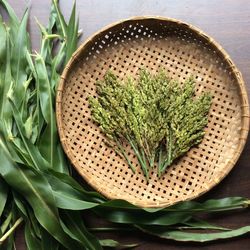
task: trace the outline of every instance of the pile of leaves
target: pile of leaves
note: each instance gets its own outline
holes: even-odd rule
[[[123,145],[125,141],[130,145],[136,156],[147,179],[149,178],[148,173],[149,168],[157,164],[158,172],[158,176],[162,175],[167,167],[171,165],[173,161],[185,153],[193,146],[201,142],[204,135],[204,128],[207,124],[208,120],[208,113],[211,103],[211,95],[208,93],[201,94],[198,98],[194,98],[195,92],[195,83],[193,78],[189,78],[184,84],[183,87],[176,81],[171,80],[162,69],[157,75],[152,75],[147,70],[142,69],[137,80],[130,77],[123,82],[118,79],[111,71],[107,72],[103,81],[97,82],[96,86],[98,97],[96,98],[90,96],[89,101],[93,119],[99,124],[101,129],[106,135],[110,145],[115,145],[117,151],[124,156],[132,170],[136,170],[130,161]]]
[[[125,227],[131,230],[138,230],[164,238],[183,241],[207,241],[238,236],[250,232],[250,226],[233,229],[223,228],[198,219],[200,213],[215,213],[238,209],[243,209],[249,206],[248,198],[234,197],[217,200],[209,200],[203,203],[191,201],[183,202],[168,208],[156,209],[142,209],[122,200],[107,200],[98,193],[89,191],[77,183],[70,175],[70,166],[59,143],[55,119],[54,101],[56,88],[62,69],[76,48],[78,37],[78,23],[75,16],[75,5],[73,8],[69,22],[65,21],[56,0],[52,2],[49,20],[47,28],[39,24],[42,38],[40,51],[36,53],[31,52],[30,38],[26,29],[28,18],[28,9],[20,22],[9,4],[4,0],[0,0],[0,4],[6,11],[9,17],[7,23],[0,17],[0,160],[0,249],[16,249],[13,233],[20,224],[24,224],[25,241],[28,250],[47,249],[86,249],[97,250],[107,246],[112,247],[119,247],[119,243],[111,239],[99,239],[93,233],[93,229],[86,226],[82,217],[82,211],[91,210],[93,216],[101,217],[112,223],[110,228],[98,230],[121,230]],[[208,233],[207,229],[215,229],[219,232]],[[53,49],[58,52],[53,54]]]

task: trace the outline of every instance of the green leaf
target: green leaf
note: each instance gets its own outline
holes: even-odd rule
[[[21,212],[23,218],[24,217],[28,217],[27,210],[26,212],[26,208],[28,205],[29,204],[24,201],[23,200],[21,196],[21,195],[16,192],[12,190],[13,199],[17,208],[18,208],[20,214]]]
[[[19,25],[19,20],[15,13],[13,9],[8,3],[7,1],[3,0],[1,0],[0,3],[6,10],[8,14],[9,18],[9,22],[11,29],[12,37],[16,35],[18,31]]]
[[[0,127],[2,131],[5,135],[6,137],[10,137],[12,136],[8,134],[8,131],[10,131],[12,127],[11,116],[11,107],[9,102],[7,96],[11,87],[12,87],[12,80],[10,64],[11,51],[10,47],[11,45],[10,40],[9,29],[6,29],[6,32],[4,33],[2,23],[1,24],[1,34],[4,36],[2,37],[6,36],[5,45],[5,52],[6,53],[2,52],[0,66],[1,64],[0,71],[0,119]]]
[[[52,235],[47,232],[46,230],[42,229],[41,230],[41,244],[42,250],[57,250],[59,247],[59,242],[54,239]]]
[[[48,37],[49,33],[48,35],[46,28],[36,19],[36,21],[40,29],[41,35],[42,35],[42,39],[40,53],[41,57],[46,61],[48,60],[50,63],[51,59],[51,54],[52,50],[50,42],[50,38],[49,40]]]
[[[229,210],[234,210],[248,207],[249,199],[244,197],[225,197],[227,198],[215,199],[211,199],[203,202],[191,201],[183,201],[169,207],[163,208],[145,208],[144,210],[151,213],[155,213],[161,211],[172,212],[170,211],[179,212],[188,212],[194,214],[202,213],[203,212],[207,213],[214,212],[221,212]]]
[[[196,229],[203,229],[216,230],[220,230],[225,231],[230,230],[230,229],[223,227],[208,223],[209,222],[196,218],[192,218],[191,220],[181,223],[186,226],[180,226],[179,228]]]
[[[66,43],[65,41],[60,43],[60,48],[57,54],[54,58],[53,57],[51,68],[52,66],[51,75],[51,85],[53,92],[54,94],[57,88],[58,83],[59,85],[59,80],[60,76],[59,73],[61,70],[64,63],[65,57]]]
[[[11,160],[2,141],[1,140],[0,151],[0,157],[1,161],[0,166],[0,173],[8,184],[15,190],[23,195],[27,200],[32,207],[35,215],[40,224],[55,238],[62,244],[66,247],[70,249],[71,247],[78,250],[79,244],[67,236],[64,232],[60,224],[59,219],[58,211],[56,207],[54,199],[51,188],[46,179],[40,174],[29,169],[20,166],[16,166]]]
[[[36,218],[36,217],[33,210],[32,209],[28,204],[26,207],[28,214],[27,220],[25,221],[29,222],[31,227],[32,227],[33,233],[38,239],[41,239],[41,231],[42,227],[41,226]]]
[[[42,117],[42,112],[40,107],[39,90],[37,84],[37,82],[35,82],[36,99],[34,102],[34,107],[35,105],[33,116],[33,124],[35,124],[33,128],[33,136],[32,141],[35,142],[37,141],[37,138],[40,138],[40,135],[43,128],[44,122],[43,115]],[[30,52],[27,49],[26,54],[26,58],[29,68],[29,69],[33,76],[34,79],[36,75],[36,71],[34,63],[31,56]]]
[[[8,187],[7,185],[1,176],[0,174],[0,202],[1,200],[0,205],[0,218],[2,214],[7,200],[8,194]]]
[[[29,139],[30,139],[32,134],[33,120],[32,115],[30,115],[27,119],[24,124],[25,134],[28,140]]]
[[[14,103],[10,103],[12,104],[12,108],[13,114],[18,130],[23,143],[25,148],[28,153],[29,157],[33,164],[32,167],[34,167],[37,169],[45,169],[49,167],[48,163],[41,155],[37,147],[30,142],[26,137],[25,134],[25,130],[22,119]]]
[[[213,233],[195,233],[182,231],[172,230],[165,229],[161,227],[147,226],[141,225],[137,227],[143,231],[143,232],[157,236],[161,238],[170,239],[178,241],[187,241],[202,242],[215,241],[213,240],[225,239],[239,236],[250,232],[250,226],[247,226],[223,232]]]
[[[53,33],[52,31],[55,26],[55,22],[56,22],[57,15],[56,11],[54,7],[54,3],[52,2],[51,1],[51,6],[49,18],[49,22],[47,28],[48,34],[52,34]]]
[[[58,208],[66,209],[71,210],[83,210],[92,208],[100,204],[92,202],[86,201],[89,199],[88,198],[84,193],[79,191],[75,189],[71,186],[59,179],[54,176],[50,175],[52,176],[47,176],[48,179],[53,191],[53,196],[54,194],[56,204]]]
[[[59,213],[61,214],[62,222],[63,223],[65,232],[67,232],[70,236],[76,240],[77,240],[85,247],[90,250],[97,250],[102,249],[102,248],[99,242],[96,237],[91,234],[86,228],[83,222],[83,220],[79,212],[74,211],[68,212],[66,210]]]
[[[25,241],[27,248],[27,250],[34,250],[34,249],[38,250],[42,250],[41,243],[41,242],[37,237],[33,231],[30,221],[27,221],[25,225]]]
[[[4,234],[8,228],[11,223],[11,221],[13,218],[13,212],[11,208],[10,209],[9,208],[7,212],[6,210],[6,215],[4,216],[6,216],[5,220],[1,223],[1,227],[0,227],[2,235],[3,234]]]
[[[111,209],[107,209],[103,206],[98,207],[91,209],[101,217],[112,222],[118,223],[133,224],[155,225],[166,225],[164,226],[173,225],[179,223],[184,222],[190,219],[191,218],[190,213],[185,213],[173,212],[151,213],[151,214],[138,209],[138,211],[129,212],[124,209],[115,209],[117,210]]]
[[[112,200],[102,204],[103,207],[108,207],[116,209],[116,210],[123,209],[140,212],[140,211],[144,211],[148,213],[153,213],[151,214],[157,213],[174,212],[196,214],[204,212],[206,213],[215,212],[223,212],[223,211],[239,209],[248,207],[249,203],[248,198],[240,197],[226,197],[228,198],[217,199],[213,199],[205,201],[206,202],[188,201],[180,202],[176,204],[169,207],[163,208],[140,208],[126,201],[122,200]]]
[[[201,203],[200,208],[199,206],[194,210],[197,211],[211,211],[218,212],[222,210],[225,211],[227,211],[227,209],[231,210],[232,208],[237,209],[244,207],[243,208],[248,206],[248,201],[250,201],[246,198],[240,197],[225,197],[227,198],[215,199],[211,199]],[[178,206],[177,207],[178,209]]]
[[[28,15],[29,14],[28,9],[25,12],[19,27],[15,38],[13,38],[13,43],[11,59],[11,63],[12,67],[11,68],[14,81],[15,96],[15,100],[14,100],[17,107],[21,107],[20,106],[25,96],[25,88],[24,83],[26,82],[27,78],[26,68],[27,66],[26,56],[26,52],[29,48],[28,43],[28,37],[26,27],[27,27]]]
[[[102,239],[104,240],[99,240],[100,244],[104,247],[108,247],[118,249],[128,249],[133,248],[139,246],[139,244],[138,243],[130,244],[123,244],[115,240],[111,239]]]
[[[24,144],[20,138],[16,137],[10,137],[9,140],[9,144],[7,141],[7,146],[12,156],[13,161],[17,162],[18,163],[25,164],[29,166],[32,166],[32,161],[30,158],[28,153],[25,149],[25,148]],[[11,133],[12,132],[8,133],[11,134]]]
[[[62,37],[66,38],[67,34],[67,26],[64,18],[59,8],[58,4],[58,0],[54,0],[52,1],[53,3],[52,8],[54,8],[54,10],[51,11],[54,11],[55,9],[56,15],[57,13],[56,18],[56,24],[58,31],[58,32]]]
[[[49,162],[51,167],[53,167],[56,171],[63,172],[67,172],[67,168],[63,162],[61,162],[57,150],[58,150],[57,146],[58,140],[57,130],[56,125],[54,107],[54,102],[52,98],[51,86],[49,81],[47,72],[44,60],[40,55],[37,55],[35,61],[36,75],[36,79],[38,84],[40,104],[43,116],[47,124],[41,137],[39,143],[39,149],[44,158]]]
[[[44,60],[41,55],[37,54],[35,60],[36,79],[38,88],[39,90],[39,96],[42,113],[44,118],[47,123],[52,123],[54,120],[54,116],[52,116],[53,112],[53,100],[52,100],[50,84],[48,77],[47,71]]]
[[[48,169],[48,171],[46,172],[48,176],[48,180],[50,183],[53,189],[57,189],[62,188],[62,189],[66,188],[66,189],[70,187],[81,193],[81,195],[82,199],[87,201],[94,202],[98,204],[106,201],[106,199],[99,193],[91,191],[87,191],[72,177],[67,174],[61,173],[58,172],[52,169]],[[61,180],[61,184],[57,182],[57,180]],[[128,204],[130,203],[126,202],[124,203]],[[59,186],[62,185],[64,186]]]
[[[76,7],[75,0],[74,2],[70,18],[67,29],[67,41],[66,56],[65,63],[67,63],[77,47],[78,35],[78,26],[79,20],[76,21]]]
[[[7,36],[6,31],[6,27],[1,19],[0,20],[0,64],[1,74],[3,74],[2,70],[5,65],[6,61],[5,62],[6,54],[6,41],[7,37],[5,36]],[[2,87],[4,86],[2,82],[1,81],[1,85],[0,86]]]

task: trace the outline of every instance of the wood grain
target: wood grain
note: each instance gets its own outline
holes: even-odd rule
[[[247,86],[248,96],[250,93],[250,3],[248,0],[224,0],[220,1],[214,0],[205,0],[201,1],[189,0],[178,1],[174,0],[136,0],[108,0],[104,1],[100,0],[82,1],[77,1],[77,9],[80,19],[80,26],[84,33],[81,40],[85,40],[90,35],[104,26],[112,22],[128,17],[140,15],[155,15],[173,17],[195,25],[211,36],[225,48],[242,73]],[[139,242],[142,244],[135,249],[151,249],[155,250],[160,249],[166,249],[170,250],[183,249],[187,250],[191,249],[218,250],[235,249],[248,250],[250,245],[250,239],[249,235],[240,238],[211,243],[202,244],[178,243],[171,241],[160,240],[157,238],[146,236],[141,234],[127,233],[125,238],[120,232],[109,234],[101,234],[102,237],[114,238],[126,242]],[[217,198],[229,196],[246,196],[250,197],[250,156],[249,152],[250,148],[250,139],[248,139],[245,149],[239,160],[234,168],[226,178],[216,187],[200,199]],[[49,12],[50,1],[46,0],[36,0],[31,3],[31,9],[29,27],[31,34],[34,49],[39,49],[39,33],[34,19],[34,15],[45,25],[48,18]],[[243,213],[225,214],[225,216],[214,216],[213,221],[229,227],[237,227],[243,225],[250,224],[250,210]],[[26,0],[9,0],[9,2],[14,8],[20,18],[26,6]],[[68,17],[72,6],[72,1],[61,0],[61,8],[66,17]],[[94,226],[105,225],[105,222],[99,219],[93,219],[90,213],[84,215],[89,224]],[[26,249],[22,233],[22,229],[17,236],[17,249],[22,250]]]

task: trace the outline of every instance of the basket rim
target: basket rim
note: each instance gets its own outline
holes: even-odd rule
[[[73,54],[62,72],[56,92],[56,119],[60,141],[67,156],[74,167],[87,183],[100,193],[109,199],[115,199],[112,195],[105,193],[100,189],[98,189],[92,185],[91,180],[84,177],[80,170],[75,165],[74,156],[70,147],[68,147],[62,124],[63,124],[62,117],[61,106],[65,82],[70,71],[72,65],[74,65],[75,61],[78,61],[78,57],[88,44],[92,42],[98,36],[110,29],[123,23],[134,21],[149,20],[168,22],[176,23],[177,25],[181,25],[197,34],[204,39],[215,48],[230,67],[239,87],[241,96],[242,122],[242,126],[238,146],[235,150],[233,157],[225,165],[226,172],[225,170],[218,178],[213,178],[213,180],[205,190],[201,192],[193,193],[192,196],[184,200],[191,200],[201,196],[213,188],[227,176],[238,160],[244,148],[248,137],[249,127],[249,105],[248,96],[245,83],[241,73],[236,66],[229,55],[221,45],[199,28],[190,24],[174,18],[166,17],[155,15],[148,15],[144,16],[135,16],[117,21],[105,26],[97,31],[84,41]],[[130,201],[130,203],[143,207],[164,207],[172,205],[181,201],[177,201],[170,204],[170,202],[162,202],[158,205],[145,202],[145,206],[140,205],[136,202]]]

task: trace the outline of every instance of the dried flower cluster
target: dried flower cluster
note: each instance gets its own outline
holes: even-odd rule
[[[114,142],[116,150],[123,155],[134,172],[134,168],[128,158],[126,151],[123,146],[125,142],[130,144],[147,179],[149,178],[148,169],[157,165],[158,170],[158,176],[162,175],[167,167],[171,165],[173,161],[188,151],[193,146],[201,142],[204,135],[204,128],[207,124],[208,120],[208,114],[211,103],[211,94],[205,93],[194,99],[195,91],[195,83],[193,78],[189,78],[183,85],[170,79],[163,70],[154,75],[150,74],[146,69],[140,71],[139,79],[128,78],[124,81],[120,81],[110,70],[106,73],[104,80],[96,83],[98,98],[89,97],[89,101],[92,114],[93,120],[99,124],[102,131],[107,137],[109,142]]]

